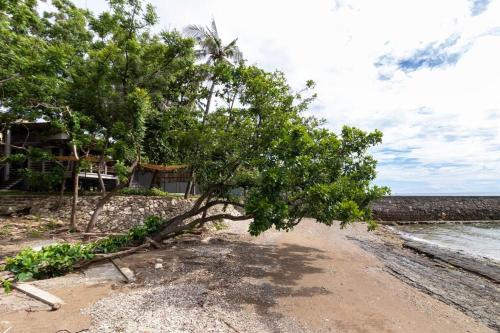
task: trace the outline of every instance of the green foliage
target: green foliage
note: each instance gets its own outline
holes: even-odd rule
[[[63,179],[64,173],[64,169],[58,166],[55,166],[50,170],[46,172],[34,171],[28,168],[21,170],[21,174],[25,183],[31,191],[38,192],[49,192],[56,191],[60,186]]]
[[[91,245],[94,253],[111,253],[117,251],[125,246],[142,243],[148,235],[149,236],[154,235],[158,231],[159,231],[162,224],[162,220],[159,217],[151,216],[146,218],[144,224],[136,226],[130,229],[125,235],[121,235],[111,236],[102,240],[96,242]]]
[[[6,259],[5,269],[15,274],[16,280],[21,281],[32,279],[43,279],[62,275],[72,270],[74,264],[80,261],[90,259],[94,256],[91,247],[86,245],[64,243],[60,244],[47,246],[38,251],[28,248],[23,250],[15,256]]]
[[[98,253],[110,253],[115,252],[126,246],[136,245],[144,242],[145,238],[154,234],[160,230],[162,224],[162,220],[154,215],[146,219],[143,225],[139,225],[131,228],[126,235],[111,236],[93,243],[85,244],[75,244],[65,243],[47,246],[38,251],[28,248],[25,249],[13,257],[6,258],[6,264],[0,269],[9,271],[13,273],[16,281],[25,281],[31,279],[42,279],[54,277],[62,275],[73,270],[74,265],[79,262],[91,259]],[[9,292],[10,283],[3,281],[4,289]]]
[[[305,217],[311,217],[324,224],[331,225],[333,220],[340,220],[344,226],[355,221],[364,220],[370,221],[369,202],[387,193],[388,189],[370,185],[376,175],[376,161],[368,154],[371,147],[381,142],[382,134],[378,131],[368,133],[353,127],[345,127],[337,134],[325,128],[322,121],[311,117],[304,117],[303,113],[314,99],[313,92],[307,98],[308,88],[315,85],[309,81],[299,96],[290,89],[283,74],[279,72],[269,73],[253,66],[240,65],[232,68],[226,64],[218,66],[222,74],[218,76],[225,85],[215,93],[222,100],[238,99],[238,107],[227,106],[221,107],[208,115],[206,129],[200,133],[198,154],[189,161],[197,171],[197,183],[205,190],[211,190],[220,198],[233,200],[234,193],[245,193],[239,199],[245,206],[245,212],[253,217],[249,232],[256,235],[273,227],[279,230],[290,230]]]
[[[130,195],[151,196],[171,196],[171,194],[162,190],[158,188],[150,188],[152,189],[144,188],[124,188],[119,192],[123,195]]]
[[[238,200],[253,219],[249,232],[255,235],[271,228],[290,230],[306,216],[328,225],[334,220],[341,220],[343,226],[358,220],[370,221],[369,202],[389,192],[387,188],[371,185],[376,175],[376,162],[370,154],[370,148],[381,143],[382,135],[380,131],[367,132],[351,127],[344,127],[338,134],[326,128],[323,120],[304,115],[315,98],[313,81],[306,81],[303,91],[292,91],[282,71],[269,72],[245,64],[234,40],[228,44],[221,43],[214,21],[210,27],[189,26],[187,32],[193,38],[184,38],[177,31],[154,33],[152,28],[158,19],[153,8],[139,0],[109,0],[109,10],[96,16],[65,1],[53,1],[55,11],[42,16],[38,14],[35,1],[0,0],[0,71],[1,89],[0,104],[8,110],[1,118],[46,119],[69,135],[75,148],[84,151],[99,152],[120,161],[114,166],[122,184],[128,181],[130,165],[137,161],[165,164],[181,163],[190,165],[201,191],[210,191],[212,199]],[[118,247],[131,239],[117,239],[111,242]],[[196,56],[206,57],[203,64],[195,64]]]
[[[8,293],[10,293],[12,290],[12,282],[8,280],[3,280],[2,283],[2,287],[3,287],[5,292]]]

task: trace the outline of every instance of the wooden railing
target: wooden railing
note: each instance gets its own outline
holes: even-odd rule
[[[58,166],[62,166],[67,173],[71,173],[73,166],[73,162],[69,161],[32,161],[28,160],[28,168],[34,171],[41,172],[48,172],[54,168]],[[99,166],[99,163],[91,162],[88,167],[84,169],[83,168],[81,172],[85,173],[96,174],[98,169],[102,175],[115,176],[116,174],[114,166],[108,165],[104,163]]]

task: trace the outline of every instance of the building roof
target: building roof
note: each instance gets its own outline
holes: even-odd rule
[[[176,171],[181,169],[185,169],[189,166],[187,165],[166,165],[148,164],[142,164],[139,166],[143,169],[150,171],[154,171],[167,172]]]

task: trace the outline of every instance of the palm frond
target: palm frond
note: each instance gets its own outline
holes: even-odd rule
[[[185,35],[189,37],[191,37],[197,40],[197,41],[201,41],[212,36],[210,34],[204,27],[197,25],[188,25],[184,30]]]
[[[243,60],[243,55],[239,48],[236,44],[238,39],[237,38],[224,47],[224,53],[228,55],[227,56],[233,60],[237,63],[238,63]]]
[[[219,38],[219,36],[215,20],[216,19],[212,18],[211,25],[211,31],[214,33],[212,34],[218,38]]]
[[[235,39],[225,46],[224,46],[220,37],[219,36],[215,20],[212,17],[211,25],[205,27],[198,25],[189,25],[184,29],[184,33],[189,37],[194,38],[197,42],[201,49],[196,51],[196,55],[199,59],[202,58],[209,57],[208,62],[213,61],[227,61],[230,59],[237,63],[243,60],[243,55],[236,44],[238,39]]]

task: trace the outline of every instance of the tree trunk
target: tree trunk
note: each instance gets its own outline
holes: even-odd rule
[[[72,176],[73,184],[73,195],[72,202],[71,215],[70,224],[69,228],[71,232],[76,230],[77,220],[77,204],[78,200],[79,182],[79,161],[74,161],[73,164]]]
[[[202,218],[206,218],[208,211],[208,209],[207,209],[203,211]],[[211,195],[208,195],[207,200],[207,204],[209,204],[211,200]]]
[[[113,196],[115,196],[118,191],[124,188],[128,185],[128,182],[123,182],[105,195],[99,200],[93,213],[90,220],[85,229],[85,233],[90,233],[94,227],[101,212],[104,206],[111,200]],[[129,173],[129,180],[133,175],[138,163],[137,159],[130,168]]]
[[[207,216],[203,213],[211,207],[221,204],[230,204],[239,206],[243,206],[240,203],[236,202],[220,200],[207,201],[203,206],[203,204],[207,198],[213,194],[213,191],[209,190],[202,194],[195,202],[192,208],[186,212],[172,218],[164,223],[161,231],[156,234],[153,239],[158,242],[173,235],[186,230],[198,224],[218,219],[243,220],[253,218],[249,215],[241,216],[234,216],[226,213],[211,216]],[[184,225],[183,222],[188,219],[200,214],[203,214],[204,216]]]
[[[150,185],[150,189],[154,188],[156,184],[159,171],[154,171]]]
[[[64,194],[65,190],[66,176],[66,172],[64,172],[64,173],[60,189],[59,199],[57,205],[56,204],[56,209],[58,209],[62,207],[63,206]]]
[[[106,193],[106,190],[104,181],[101,174],[100,170],[102,163],[103,162],[99,162],[97,169],[97,173],[99,182],[100,188],[101,193]]]
[[[204,128],[208,114],[210,110],[211,103],[215,88],[216,83],[215,81],[215,77],[212,77],[212,82],[209,91],[202,120],[202,128]],[[184,197],[186,199],[188,198],[193,186],[195,174],[193,167],[190,170],[190,178],[188,181]],[[194,151],[198,151],[198,146]]]
[[[204,126],[206,122],[206,119],[210,110],[211,102],[214,93],[215,87],[215,79],[213,79],[211,85],[207,99],[207,103],[206,104],[204,113],[202,121],[202,126]]]
[[[187,199],[189,196],[191,192],[192,187],[194,182],[195,173],[192,167],[191,166],[189,173],[189,179],[186,188],[184,196],[184,199]]]

